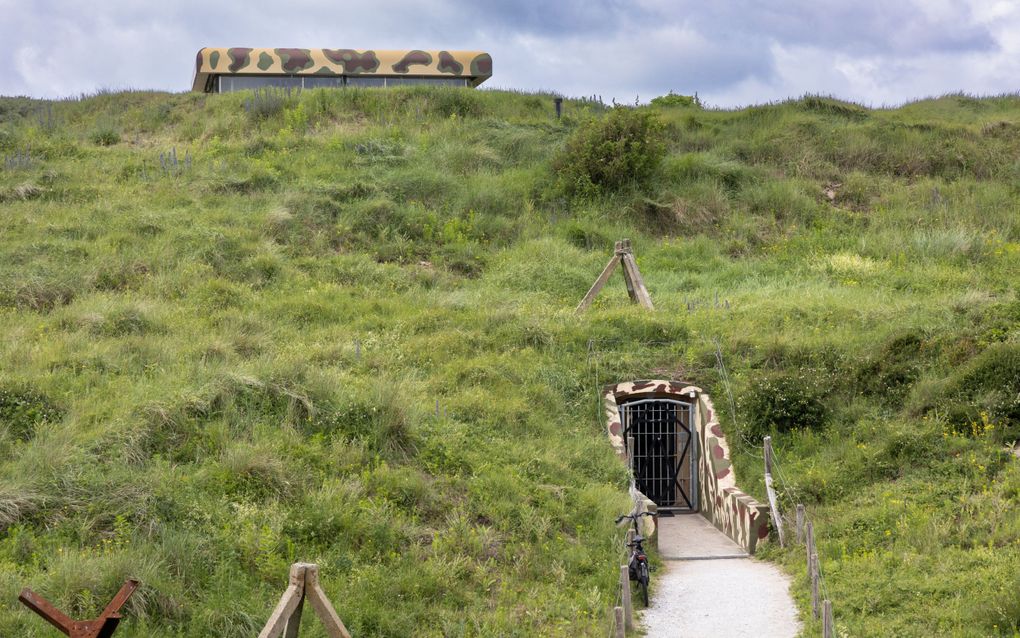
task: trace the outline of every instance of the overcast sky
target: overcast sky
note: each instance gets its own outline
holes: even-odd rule
[[[0,72],[0,94],[59,97],[106,88],[189,90],[196,51],[203,46],[221,46],[384,49],[483,49],[493,54],[494,74],[485,87],[554,90],[569,96],[598,95],[623,102],[643,101],[671,90],[687,94],[697,93],[711,106],[737,106],[810,94],[828,94],[876,106],[958,91],[983,95],[1020,91],[1020,0],[527,0],[489,3],[484,0],[375,0],[367,3],[350,0],[246,0],[238,3],[209,0],[0,0],[0,38],[7,60]]]

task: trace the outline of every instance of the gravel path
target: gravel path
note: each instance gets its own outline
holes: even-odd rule
[[[710,525],[704,525],[702,516],[692,516],[660,519],[660,552],[665,558],[671,554],[669,548],[681,545],[688,547],[713,547],[702,557],[688,552],[684,557],[664,560],[660,569],[653,573],[651,585],[651,606],[641,614],[641,622],[650,638],[794,638],[801,630],[796,608],[790,595],[788,577],[772,564],[750,558],[711,558],[712,555],[740,556],[740,548]],[[729,541],[728,547],[719,537]]]

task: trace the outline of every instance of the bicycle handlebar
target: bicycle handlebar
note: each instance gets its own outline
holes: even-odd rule
[[[624,519],[635,520],[643,516],[655,516],[655,513],[646,511],[639,514],[627,514],[619,516],[616,520],[617,525]]]

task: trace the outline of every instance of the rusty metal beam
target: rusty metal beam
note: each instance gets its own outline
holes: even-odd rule
[[[119,612],[140,584],[136,579],[127,580],[97,619],[78,621],[72,619],[58,609],[46,599],[27,588],[23,589],[19,596],[20,602],[70,638],[110,638],[116,630],[122,617]]]

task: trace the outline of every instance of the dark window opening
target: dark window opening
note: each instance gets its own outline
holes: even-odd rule
[[[419,85],[461,87],[469,87],[468,78],[422,77],[351,76],[310,76],[294,75],[284,76],[262,75],[221,75],[216,78],[218,92],[222,93],[265,88],[281,88],[300,89],[354,87],[385,87]]]

